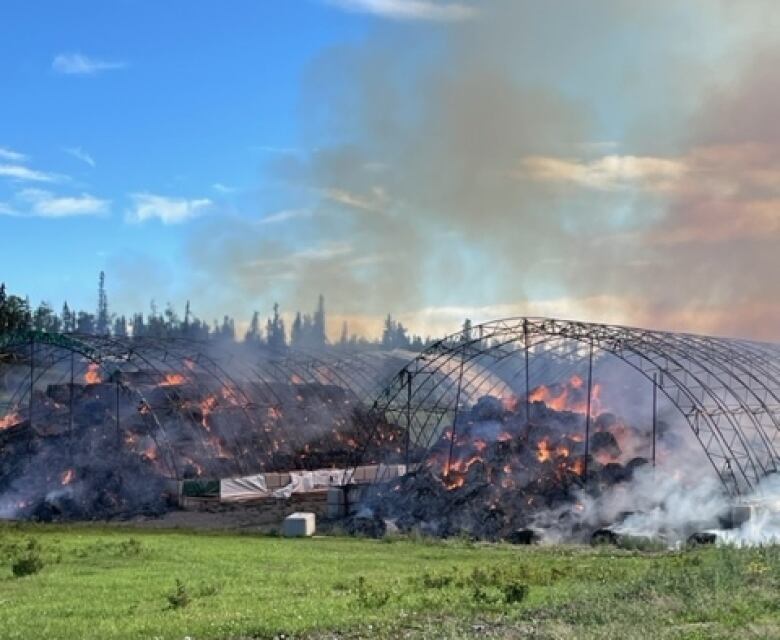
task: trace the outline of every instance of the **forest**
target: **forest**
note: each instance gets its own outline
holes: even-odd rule
[[[433,340],[410,334],[408,328],[388,314],[385,318],[381,336],[373,340],[349,331],[348,323],[343,322],[338,340],[329,340],[326,329],[325,297],[320,295],[313,313],[295,312],[288,328],[278,304],[274,304],[270,315],[263,320],[259,311],[254,311],[243,334],[236,330],[236,319],[226,314],[210,323],[198,317],[187,299],[181,315],[170,302],[161,312],[153,299],[147,313],[139,311],[129,315],[112,313],[109,307],[105,273],[101,271],[98,280],[96,307],[94,311],[72,308],[65,300],[59,314],[49,302],[43,301],[34,307],[28,297],[9,293],[4,282],[0,284],[0,334],[31,330],[50,333],[68,333],[112,336],[122,338],[146,337],[163,338],[183,338],[204,341],[242,342],[252,345],[262,345],[271,349],[300,348],[365,348],[422,350]]]

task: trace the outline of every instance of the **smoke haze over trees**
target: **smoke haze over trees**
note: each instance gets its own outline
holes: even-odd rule
[[[105,274],[101,271],[98,278],[97,307],[95,313],[82,310],[72,310],[66,300],[59,315],[45,300],[33,310],[28,299],[7,293],[5,283],[0,283],[0,334],[31,330],[53,333],[75,333],[125,337],[182,338],[198,340],[236,341],[240,339],[248,345],[263,345],[275,351],[286,348],[369,347],[421,350],[431,339],[409,334],[407,328],[388,313],[381,339],[373,341],[349,332],[347,324],[343,324],[340,338],[332,344],[327,339],[325,297],[319,294],[316,307],[312,314],[297,311],[291,324],[289,336],[278,304],[274,304],[272,314],[263,322],[259,311],[253,312],[246,331],[242,336],[237,335],[235,319],[227,315],[209,324],[193,314],[190,301],[186,301],[183,317],[179,316],[171,303],[160,313],[155,301],[151,300],[149,313],[135,312],[129,317],[110,313]]]

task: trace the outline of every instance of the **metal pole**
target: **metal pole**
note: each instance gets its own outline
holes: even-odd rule
[[[407,371],[407,394],[406,413],[407,429],[405,447],[405,463],[407,467],[407,471],[408,473],[410,444],[412,424],[411,419],[411,409],[412,387],[412,375],[411,371]]]
[[[115,384],[116,388],[116,408],[115,406],[116,414],[115,412],[116,426],[117,450],[121,449],[121,442],[120,419],[120,385],[119,380],[118,373],[117,371]]]
[[[524,319],[523,325],[524,341],[524,353],[525,375],[525,386],[526,396],[525,400],[526,410],[526,421],[530,426],[530,391],[529,368],[528,343],[528,324],[527,319]]]
[[[449,476],[451,462],[455,436],[460,400],[465,357],[465,349],[461,354],[461,360],[458,381],[458,386],[456,396],[455,408],[451,433],[449,450],[445,475],[445,477]]]
[[[588,377],[587,400],[585,434],[585,451],[583,476],[587,482],[588,463],[590,446],[591,405],[592,397],[592,375],[593,353],[593,342],[591,339],[589,351]]]
[[[34,380],[34,367],[35,347],[34,334],[31,333],[30,340],[30,383],[28,404],[29,422],[31,429],[33,425],[33,402]]]
[[[73,412],[74,390],[74,381],[75,359],[75,352],[71,351],[70,368],[69,402],[69,420],[68,424],[69,428],[69,435],[72,445],[73,431]]]
[[[652,466],[656,467],[656,450],[657,428],[657,399],[658,377],[658,373],[653,373],[653,388],[652,399],[653,403],[652,410]]]

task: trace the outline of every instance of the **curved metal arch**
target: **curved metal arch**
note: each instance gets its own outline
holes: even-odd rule
[[[35,367],[35,377],[20,384],[13,396],[18,407],[51,367],[67,358],[69,354],[76,354],[81,358],[100,367],[107,379],[119,372],[119,377],[126,373],[118,363],[123,361],[138,369],[162,377],[171,372],[182,374],[186,380],[204,392],[202,376],[219,389],[228,389],[237,399],[237,407],[241,412],[247,424],[254,426],[255,422],[252,414],[248,409],[252,402],[243,389],[220,365],[217,361],[206,353],[206,345],[183,339],[163,339],[144,337],[123,339],[101,336],[74,334],[53,334],[41,332],[19,332],[0,337],[3,350],[23,348],[28,344],[45,345],[61,350],[64,355],[57,360],[47,363],[46,367]],[[157,433],[149,433],[158,449],[166,453],[166,461],[175,478],[179,475],[167,430],[154,405],[143,392],[141,386],[125,379],[121,381],[122,387],[134,393],[143,406],[147,407]],[[231,448],[238,473],[244,473],[244,459],[247,453],[235,442]],[[167,403],[178,406],[172,389],[164,386],[158,392]],[[175,416],[182,426],[183,413],[188,414],[193,424],[197,423],[193,408],[180,407]],[[163,435],[166,447],[160,446],[159,434]],[[192,368],[183,367],[184,361],[190,361]]]
[[[0,341],[0,349],[4,351],[29,345],[45,345],[63,352],[62,357],[49,363],[47,367],[35,367],[34,376],[26,383],[20,384],[11,399],[16,404],[17,410],[24,404],[25,396],[32,394],[36,384],[55,366],[76,354],[100,368],[110,379],[118,370],[109,370],[104,360],[107,356],[114,358],[128,357],[126,350],[119,348],[108,355],[104,352],[105,346],[119,347],[120,343],[107,337],[76,334],[56,334],[34,331],[26,331],[3,335]],[[173,477],[178,478],[179,474],[173,452],[169,445],[167,449],[162,448],[155,432],[148,433],[158,450],[168,453],[166,464]],[[142,405],[151,409],[151,405],[142,390],[135,385],[131,386],[117,380],[119,387],[134,393]],[[166,430],[154,411],[150,411],[150,417],[159,432],[165,436]],[[58,380],[69,376],[66,372]],[[90,344],[90,342],[99,343],[99,346]],[[35,358],[34,349],[30,357]],[[152,368],[156,373],[160,373],[158,369]]]
[[[445,407],[450,414],[457,412],[452,391],[463,388],[462,371],[467,362],[471,368],[484,355],[496,362],[507,356],[505,348],[514,344],[525,350],[534,349],[528,338],[572,340],[617,358],[630,366],[658,389],[685,419],[719,477],[731,494],[749,491],[765,475],[777,470],[780,457],[776,443],[780,422],[780,347],[763,343],[544,318],[509,318],[474,326],[469,335],[461,331],[437,341],[413,360],[375,400],[371,411],[376,420],[388,420],[405,414],[413,416],[418,426],[417,435],[428,446],[442,420],[427,409]],[[404,375],[413,377],[415,386],[403,403]],[[459,361],[460,379],[453,379],[452,364]]]

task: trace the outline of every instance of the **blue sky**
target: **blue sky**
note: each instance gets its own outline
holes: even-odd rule
[[[182,237],[191,229],[154,219],[138,224],[124,220],[135,204],[131,194],[154,194],[169,198],[241,207],[241,215],[260,217],[275,210],[273,187],[263,188],[262,173],[267,156],[298,148],[299,80],[305,66],[321,48],[361,36],[366,28],[366,16],[343,12],[319,2],[263,2],[244,0],[229,3],[178,1],[160,3],[123,1],[32,2],[11,0],[0,7],[0,76],[5,98],[0,101],[0,146],[26,157],[0,159],[7,165],[20,165],[42,174],[40,180],[3,179],[0,183],[0,200],[21,216],[0,216],[0,235],[5,237],[2,275],[15,290],[59,303],[65,298],[91,308],[97,271],[110,268],[112,258],[129,253],[174,265],[180,258]],[[28,217],[34,202],[17,194],[34,190],[47,192],[51,198],[91,196],[107,202],[98,216]],[[234,194],[247,189],[263,191],[264,197],[243,208]],[[87,67],[73,69],[55,64],[57,60],[85,60]]]
[[[544,315],[773,338],[780,323],[779,261],[780,149],[777,128],[780,13],[771,0],[747,0],[741,3],[605,0],[559,3],[518,0],[177,0],[5,1],[0,6],[0,279],[33,300],[93,309],[98,271],[105,270],[112,310],[125,313],[171,302],[181,310],[187,298],[207,321],[228,312],[242,322],[279,301],[286,313],[312,307],[319,292],[325,293],[334,336],[345,318],[354,330],[374,334],[389,310],[421,333],[434,335],[456,328],[465,316],[484,321],[504,315]]]

